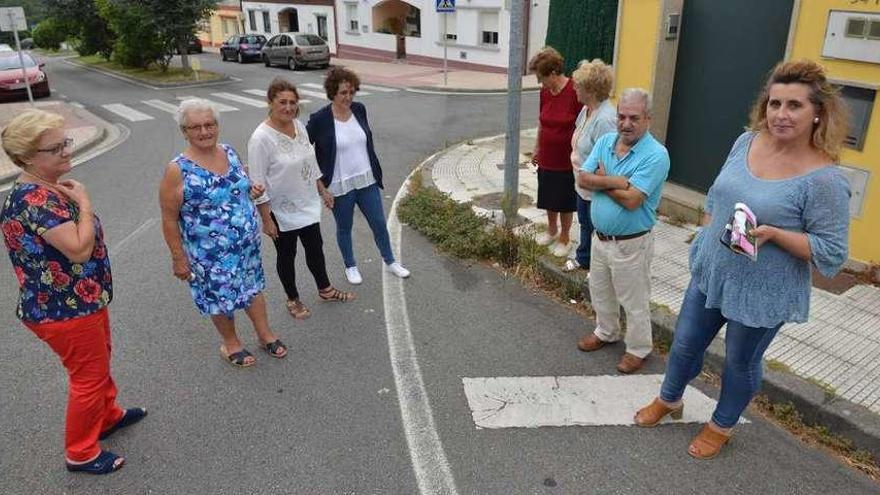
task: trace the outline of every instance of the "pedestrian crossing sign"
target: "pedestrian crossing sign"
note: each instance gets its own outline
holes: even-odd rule
[[[441,13],[447,12],[450,13],[455,13],[455,0],[435,0],[436,12]]]

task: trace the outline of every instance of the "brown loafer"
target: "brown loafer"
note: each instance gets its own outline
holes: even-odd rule
[[[688,449],[688,454],[697,459],[704,460],[708,460],[717,456],[722,448],[729,440],[732,435],[722,433],[712,428],[707,423],[697,436],[693,440]]]
[[[579,340],[577,345],[580,350],[586,352],[591,352],[597,350],[608,344],[612,343],[604,341],[599,338],[594,333],[590,333]]]
[[[657,425],[662,419],[668,415],[673,419],[680,420],[683,414],[683,403],[676,408],[670,408],[658,398],[655,398],[649,405],[639,410],[634,417],[635,424],[642,427],[652,427]]]
[[[639,370],[642,366],[647,356],[643,359],[629,353],[625,353],[622,357],[617,366],[618,371],[625,374],[630,374]]]

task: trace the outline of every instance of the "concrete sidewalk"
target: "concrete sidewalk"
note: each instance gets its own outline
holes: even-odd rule
[[[331,64],[345,66],[356,72],[364,83],[368,83],[407,88],[415,91],[446,92],[507,92],[508,76],[503,73],[493,73],[454,69],[448,70],[448,83],[444,85],[442,68],[404,63],[392,63],[349,59],[331,58]],[[522,90],[532,91],[540,88],[534,75],[526,75],[522,77]]]
[[[102,140],[105,134],[105,123],[89,112],[76,106],[60,101],[41,101],[36,103],[36,107],[43,110],[61,115],[65,120],[66,129],[68,136],[74,139],[74,156],[83,153]],[[0,104],[0,129],[4,128],[17,115],[30,108],[29,102],[11,103]],[[14,180],[21,171],[0,148],[0,184]]]
[[[839,296],[813,287],[809,323],[784,325],[766,354],[769,369],[765,377],[764,391],[775,399],[796,402],[807,420],[820,421],[839,433],[847,435],[863,448],[880,454],[880,288],[870,285],[856,285]],[[472,202],[477,213],[503,218],[496,201],[503,189],[504,135],[460,144],[444,151],[429,165],[431,178],[436,187],[460,202]],[[671,332],[689,280],[688,259],[689,243],[695,231],[694,225],[679,226],[662,218],[655,229],[655,253],[652,264],[652,319],[657,330]],[[546,215],[535,207],[537,192],[537,175],[533,166],[521,165],[519,178],[520,194],[528,196],[529,204],[519,210],[520,215],[540,230],[546,229]],[[564,275],[559,269],[565,259],[550,257],[551,272],[581,287],[585,278],[582,270]],[[723,330],[707,357],[707,364],[723,365]],[[535,129],[522,132],[521,151],[532,150],[535,138]],[[578,240],[576,216],[571,238]],[[528,161],[526,156],[520,156],[520,164]]]

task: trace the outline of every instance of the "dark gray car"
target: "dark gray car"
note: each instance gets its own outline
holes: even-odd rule
[[[223,42],[220,48],[221,59],[224,61],[231,60],[235,60],[242,63],[250,59],[259,59],[261,55],[261,49],[267,39],[262,35],[249,34],[242,35],[238,34],[232,36]]]
[[[262,60],[267,67],[273,65],[285,65],[291,70],[295,70],[301,67],[314,66],[325,68],[330,64],[330,54],[328,44],[320,37],[313,34],[290,32],[273,36],[262,48]]]

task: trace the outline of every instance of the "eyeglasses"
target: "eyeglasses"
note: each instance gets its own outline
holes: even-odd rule
[[[218,126],[217,122],[208,123],[198,125],[180,126],[186,131],[194,131],[203,130],[211,132],[217,130]]]
[[[61,142],[56,144],[48,148],[41,149],[37,149],[37,152],[50,153],[48,154],[57,155],[64,150],[72,148],[74,141],[72,138],[66,138]]]
[[[357,89],[351,89],[349,90],[340,90],[336,93],[342,96],[349,96],[349,95],[353,96],[357,93]]]

